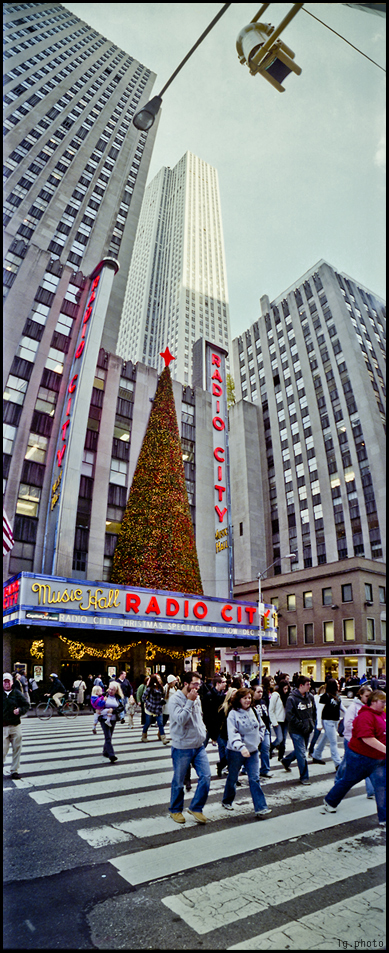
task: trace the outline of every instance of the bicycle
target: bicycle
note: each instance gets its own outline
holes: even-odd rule
[[[76,702],[67,700],[64,696],[58,709],[58,707],[50,696],[46,702],[42,702],[36,706],[36,715],[41,720],[50,720],[54,712],[61,713],[67,718],[76,718],[80,709]]]

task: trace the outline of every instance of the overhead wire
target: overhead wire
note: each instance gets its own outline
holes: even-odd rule
[[[302,10],[308,14],[340,38],[354,49],[384,72],[387,70],[379,64],[360,50],[344,37],[313,14],[303,6]]]

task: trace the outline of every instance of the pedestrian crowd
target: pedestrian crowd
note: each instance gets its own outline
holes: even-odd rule
[[[89,704],[94,712],[92,732],[96,735],[98,723],[104,736],[103,755],[112,765],[118,760],[113,747],[113,733],[117,723],[133,728],[136,708],[141,710],[141,742],[147,743],[149,727],[156,722],[158,738],[164,745],[170,743],[173,768],[169,814],[176,823],[184,824],[184,790],[192,789],[191,768],[197,773],[197,782],[188,811],[198,823],[205,824],[208,820],[203,811],[210,791],[211,770],[206,749],[209,743],[218,748],[217,777],[226,779],[221,804],[226,811],[233,811],[236,792],[242,774],[247,777],[255,814],[260,820],[272,814],[261,785],[272,777],[269,760],[276,755],[285,772],[291,773],[292,762],[297,762],[300,784],[310,785],[309,763],[324,765],[323,752],[328,743],[335,773],[335,782],[323,801],[324,811],[333,813],[350,789],[364,779],[367,797],[376,799],[379,825],[384,825],[386,817],[386,743],[385,692],[367,684],[366,675],[362,678],[355,698],[347,709],[342,703],[339,681],[329,673],[317,692],[311,677],[296,673],[292,677],[280,670],[275,677],[264,676],[261,685],[258,676],[249,680],[247,676],[216,673],[213,678],[204,680],[198,671],[184,672],[181,678],[169,673],[165,685],[159,673],[142,677],[137,688],[133,686],[124,670],[104,684],[101,675],[76,678],[73,685],[78,704]],[[11,778],[18,778],[22,740],[20,719],[30,708],[30,696],[39,689],[34,679],[28,682],[23,672],[3,673],[3,764],[10,745],[12,749]],[[49,694],[60,712],[66,690],[56,674],[51,673]],[[339,735],[343,738],[344,753],[342,758],[338,746]],[[285,753],[288,734],[293,748]],[[170,740],[165,730],[169,722]]]

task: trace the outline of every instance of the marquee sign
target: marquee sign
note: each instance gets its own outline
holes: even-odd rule
[[[191,595],[161,590],[154,590],[123,586],[115,587],[107,583],[97,583],[66,578],[22,573],[7,582],[4,588],[4,627],[19,625],[40,625],[62,627],[129,632],[128,630],[150,636],[153,632],[173,636],[187,635],[255,641],[258,637],[258,603]],[[263,641],[275,642],[277,638],[275,624],[274,607],[260,605],[261,619],[267,611]]]
[[[213,442],[214,474],[214,511],[215,515],[216,591],[220,593],[232,589],[232,578],[230,526],[231,522],[229,484],[228,449],[228,428],[225,350],[207,342],[206,347],[206,388],[212,394],[211,415]]]

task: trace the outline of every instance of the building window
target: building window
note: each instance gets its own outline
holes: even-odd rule
[[[325,621],[323,624],[323,641],[326,643],[335,642],[334,631],[334,621]]]
[[[375,620],[372,618],[367,618],[367,641],[370,642],[375,642]]]
[[[354,619],[343,619],[343,641],[355,641],[355,624]]]
[[[382,619],[380,620],[381,630],[381,640],[382,642],[386,642],[386,619]]]
[[[332,590],[331,586],[326,588],[322,589],[322,605],[325,606],[332,605]]]
[[[313,598],[312,591],[305,591],[307,592],[303,592],[303,602],[304,608],[312,608],[313,606]]]
[[[297,626],[295,625],[290,625],[292,626],[288,626],[288,645],[297,645]]]
[[[287,609],[290,611],[295,611],[296,609],[296,598],[295,594],[288,594],[287,597]]]
[[[365,601],[368,602],[372,603],[373,601],[373,589],[372,584],[365,583]]]
[[[239,525],[239,535],[242,536],[243,536],[243,522],[240,522]]]
[[[342,585],[342,602],[349,602],[353,601],[352,586],[352,584],[344,584],[346,585]]]
[[[379,587],[379,600],[380,604],[386,604],[386,587],[380,586]]]
[[[309,623],[304,625],[304,643],[307,644],[313,644],[314,642],[314,627],[312,623]]]

